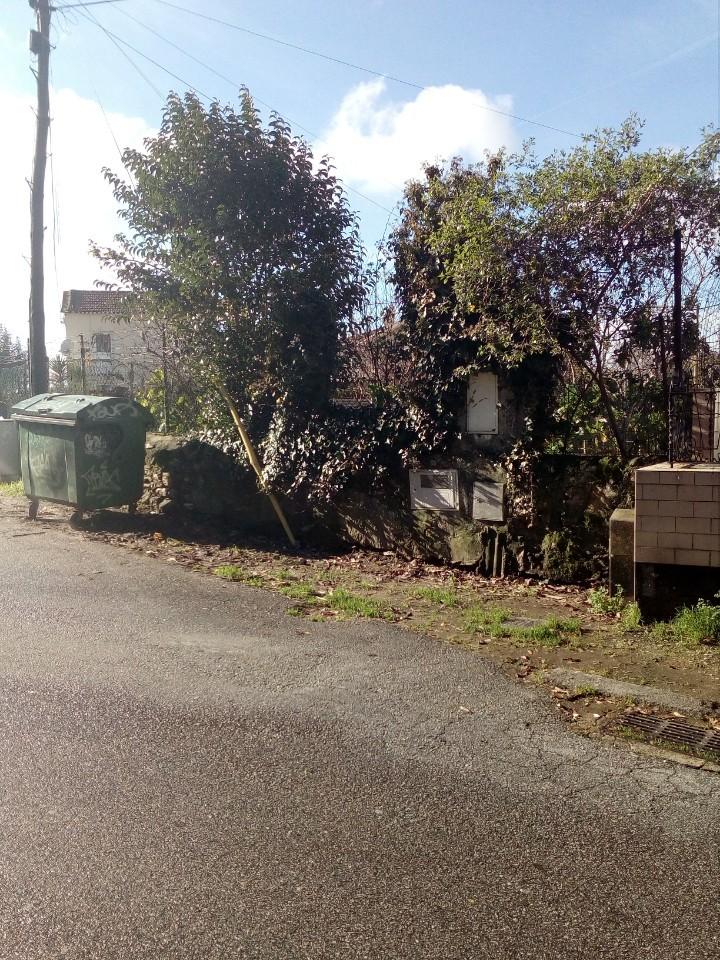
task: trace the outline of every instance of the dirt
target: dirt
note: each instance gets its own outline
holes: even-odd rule
[[[43,503],[38,523],[57,525],[77,535],[99,540],[211,575],[221,566],[233,566],[232,574],[246,584],[291,594],[290,614],[322,619],[337,619],[352,615],[330,604],[332,592],[341,587],[355,604],[374,600],[375,614],[443,642],[460,645],[496,662],[522,682],[538,682],[546,669],[562,666],[632,682],[663,687],[710,701],[720,698],[720,650],[712,647],[690,648],[654,638],[649,628],[626,630],[618,617],[597,614],[591,609],[588,589],[527,579],[488,579],[466,570],[400,559],[394,555],[358,550],[336,555],[310,549],[295,550],[264,540],[247,541],[237,531],[216,529],[207,525],[180,523],[152,514],[130,516],[122,511],[102,511],[71,527],[69,509]],[[575,636],[563,636],[557,646],[531,642],[525,635],[493,636],[492,629],[469,630],[466,620],[472,608],[491,618],[503,609],[509,628],[547,622],[547,618],[577,619],[580,629]],[[26,501],[0,494],[0,509],[25,516]],[[445,591],[427,596],[427,589]],[[602,708],[589,711],[603,715]]]

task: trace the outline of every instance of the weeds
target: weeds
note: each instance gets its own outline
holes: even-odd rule
[[[472,633],[484,632],[495,638],[510,638],[530,645],[551,647],[558,646],[581,635],[581,623],[577,618],[563,619],[552,617],[543,622],[530,627],[513,627],[510,622],[512,612],[504,608],[491,608],[477,604],[468,610],[465,619],[465,628]]]
[[[330,593],[325,600],[327,606],[340,612],[356,616],[379,619],[387,618],[390,614],[390,608],[383,602],[356,594],[342,588],[337,588]]]
[[[450,587],[423,587],[419,588],[413,592],[413,596],[420,599],[424,599],[433,604],[451,607],[456,607],[460,605],[461,601],[456,586]]]
[[[545,622],[532,627],[524,628],[512,628],[508,634],[512,639],[521,640],[529,645],[549,647],[556,647],[580,636],[582,631],[580,621],[576,618],[563,619],[555,617],[550,617]]]
[[[634,601],[627,604],[621,615],[621,622],[624,628],[629,631],[634,631],[639,630],[642,625],[642,615],[638,604]]]
[[[259,587],[263,586],[265,581],[263,577],[255,574],[249,574],[240,567],[233,564],[227,564],[216,567],[212,572],[218,577],[235,582],[241,582],[248,586]]]
[[[472,633],[486,632],[493,636],[504,636],[503,625],[510,619],[511,613],[508,609],[500,607],[489,607],[482,604],[475,604],[467,610],[465,617],[465,629]]]
[[[615,615],[623,612],[628,605],[621,587],[617,587],[615,593],[611,594],[607,587],[600,587],[589,591],[588,598],[593,612],[606,615]]]
[[[715,645],[720,643],[720,606],[712,605],[700,600],[695,606],[682,608],[675,617],[669,626],[672,635],[689,646],[708,645]]]
[[[0,495],[3,495],[15,498],[20,498],[25,496],[24,487],[22,480],[3,483],[0,483]]]
[[[278,591],[291,600],[310,602],[315,600],[317,596],[315,589],[310,584],[303,582],[299,582],[280,587]]]

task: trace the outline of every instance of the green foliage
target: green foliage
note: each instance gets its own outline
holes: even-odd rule
[[[576,618],[564,618],[550,617],[543,623],[528,628],[515,628],[509,631],[508,635],[517,640],[530,645],[549,647],[554,647],[562,645],[581,636],[581,622]]]
[[[7,416],[11,407],[20,400],[28,396],[28,382],[27,355],[18,338],[14,338],[4,326],[0,323],[0,416]]]
[[[380,619],[387,618],[391,612],[387,604],[375,599],[364,597],[341,588],[335,588],[325,599],[327,606],[340,612],[355,616]]]
[[[627,606],[627,601],[624,596],[624,593],[621,587],[616,587],[615,594],[611,594],[607,587],[600,587],[590,590],[588,596],[592,610],[596,613],[600,614],[613,615],[621,613]]]
[[[548,532],[542,540],[543,562],[543,571],[550,579],[562,582],[575,582],[586,578],[590,572],[590,565],[584,550],[570,532],[566,530]]]
[[[236,582],[241,582],[249,586],[259,587],[263,586],[265,582],[263,577],[258,575],[248,573],[238,566],[233,564],[226,564],[216,567],[213,571],[214,574],[222,578]]]
[[[621,621],[624,628],[629,631],[634,631],[639,630],[642,625],[642,616],[639,605],[634,601],[628,603],[622,612],[621,617]]]
[[[20,498],[25,496],[24,485],[22,480],[0,483],[0,495],[3,495],[14,498]]]
[[[464,621],[466,630],[473,633],[488,632],[492,635],[507,635],[501,631],[503,626],[511,617],[511,611],[502,607],[491,607],[481,604],[475,604],[467,610]]]
[[[193,432],[203,421],[203,407],[201,393],[185,378],[169,381],[167,402],[169,423],[165,424],[165,384],[162,370],[156,370],[148,378],[143,389],[137,393],[135,399],[149,410],[155,421],[163,432],[185,434]]]
[[[237,110],[214,101],[206,108],[194,94],[168,96],[159,133],[145,141],[143,150],[124,150],[123,162],[132,182],[105,171],[128,229],[113,248],[94,251],[136,295],[133,307],[166,326],[182,352],[188,372],[207,394],[202,411],[215,441],[235,449],[229,417],[212,393],[220,382],[236,404],[255,441],[283,446],[285,431],[307,434],[309,417],[325,409],[334,384],[339,334],[362,299],[361,251],[355,219],[327,160],[314,164],[310,148],[276,115],[264,128],[249,94],[244,90]]]
[[[448,167],[427,167],[424,180],[407,186],[401,221],[392,238],[400,316],[407,329],[418,380],[416,391],[422,404],[436,397],[440,424],[453,404],[464,365],[517,368],[531,358],[553,357],[569,387],[560,392],[555,427],[559,449],[566,449],[576,424],[586,423],[590,436],[613,445],[624,460],[638,443],[657,443],[662,435],[662,420],[647,420],[662,392],[661,341],[667,332],[657,318],[665,311],[673,288],[670,245],[674,224],[682,223],[685,241],[685,313],[689,317],[712,280],[719,251],[720,185],[713,170],[720,148],[720,134],[707,134],[698,149],[639,151],[641,125],[633,117],[616,130],[598,131],[572,150],[555,152],[540,162],[528,148],[513,156],[502,151],[469,168],[454,160]]]
[[[442,606],[455,607],[461,605],[461,599],[458,593],[457,588],[453,587],[421,587],[414,591],[413,596],[424,599],[433,604]]]
[[[317,595],[316,590],[312,585],[302,582],[297,582],[279,588],[281,593],[292,600],[309,602],[314,601]]]
[[[478,603],[467,610],[465,618],[465,629],[472,633],[483,633],[495,638],[503,638],[510,639],[530,645],[552,647],[560,645],[581,635],[581,622],[576,618],[562,619],[553,616],[541,623],[528,627],[516,627],[511,625],[512,612],[502,607],[489,607]]]
[[[701,599],[695,606],[682,608],[670,624],[671,633],[674,638],[691,646],[720,644],[720,606],[709,604]]]

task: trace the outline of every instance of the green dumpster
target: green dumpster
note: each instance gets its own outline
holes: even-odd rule
[[[123,505],[134,507],[143,490],[146,429],[151,420],[150,414],[138,403],[124,398],[43,394],[18,403],[12,409],[12,417],[18,422],[21,470],[25,493],[35,505],[39,499],[75,506],[78,511],[88,511]]]

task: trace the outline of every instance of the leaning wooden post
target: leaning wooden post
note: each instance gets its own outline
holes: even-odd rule
[[[257,476],[262,491],[267,495],[291,545],[295,547],[297,543],[281,506],[274,494],[269,488],[263,474],[263,467],[250,438],[243,421],[235,404],[223,384],[217,382],[216,384],[219,392],[229,409],[242,441],[249,460]]]

